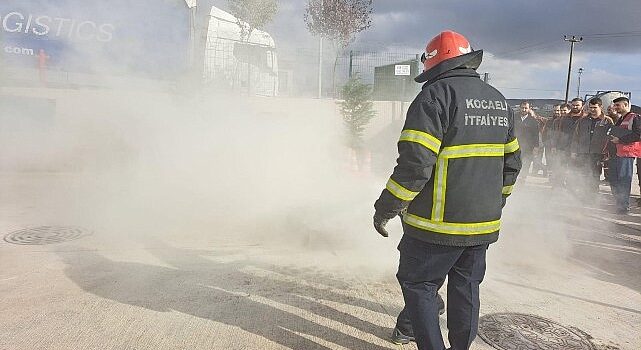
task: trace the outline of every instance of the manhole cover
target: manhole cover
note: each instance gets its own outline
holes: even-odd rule
[[[12,232],[6,235],[3,239],[8,243],[24,245],[41,245],[57,243],[74,240],[90,234],[92,233],[82,228],[74,227],[44,226],[39,227],[24,229]]]
[[[555,350],[559,349],[568,350],[596,350],[589,340],[589,336],[577,330],[560,325],[552,321],[533,315],[510,313],[499,313],[482,316],[479,321],[479,336],[486,342],[497,349],[508,350]]]

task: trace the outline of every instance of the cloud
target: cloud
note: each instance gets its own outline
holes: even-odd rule
[[[461,0],[437,0],[433,1],[408,0],[404,1],[375,1],[371,28],[357,36],[357,42],[360,46],[377,47],[382,51],[388,48],[409,47],[415,51],[423,47],[430,38],[442,30],[451,29],[466,35],[475,47],[485,49],[505,58],[539,57],[549,52],[566,52],[570,45],[562,39],[564,35],[582,35],[585,39],[576,48],[586,52],[641,53],[641,7],[636,0],[619,0],[614,7],[611,2],[587,2],[576,0],[559,1],[545,0],[533,2],[523,0],[505,1],[491,0],[480,2],[473,2]],[[280,13],[270,27],[272,33],[288,46],[308,44],[314,38],[307,33],[302,17],[307,2],[298,0],[281,0]],[[217,5],[225,7],[225,1],[219,0]]]
[[[508,98],[564,98],[566,73],[567,67],[558,60],[548,60],[535,63],[524,64],[526,63],[516,60],[508,60],[495,57],[490,54],[485,56],[482,64],[478,71],[482,74],[485,72],[489,72],[490,83],[498,89]]]
[[[546,0],[533,2],[520,0],[506,2],[497,0],[477,2],[458,0],[439,0],[435,1],[404,1],[400,2],[382,1],[375,2],[376,16],[385,17],[387,13],[405,12],[409,18],[406,22],[400,23],[384,33],[377,33],[373,30],[364,35],[368,37],[385,37],[389,42],[397,41],[423,43],[431,36],[445,29],[453,29],[465,35],[476,45],[498,53],[503,52],[515,55],[514,51],[526,46],[541,43],[546,44],[563,43],[563,35],[584,35],[584,40],[581,44],[584,50],[589,51],[641,52],[641,6],[634,0],[617,1],[614,7],[611,2],[587,2],[575,0],[561,2]],[[564,46],[549,48],[554,51],[562,51]],[[522,53],[537,56],[538,50]],[[606,33],[621,33],[616,35],[594,35]]]
[[[543,0],[534,2],[523,0],[504,1],[490,0],[479,2],[460,0],[417,0],[391,1],[375,0],[371,28],[358,34],[350,49],[368,51],[413,53],[420,52],[430,38],[445,29],[455,30],[465,35],[476,49],[484,49],[488,54],[482,70],[490,72],[494,83],[499,82],[506,87],[531,88],[537,90],[505,90],[506,95],[520,94],[534,98],[530,93],[546,97],[558,97],[560,90],[564,96],[569,50],[569,43],[563,40],[564,35],[582,35],[585,40],[575,45],[573,72],[581,65],[587,70],[599,68],[615,76],[626,76],[625,71],[639,71],[641,59],[641,8],[637,0],[620,0],[615,2],[570,0],[562,1]],[[317,39],[309,34],[302,19],[307,1],[295,0],[280,0],[280,12],[266,30],[274,37],[279,48],[294,51],[317,48]],[[633,91],[633,99],[641,92],[640,79],[631,82],[627,79],[611,84],[627,91]],[[586,88],[598,90],[610,83],[590,80],[586,71],[584,75]],[[222,8],[226,7],[227,0],[214,0]],[[572,72],[572,86],[577,75]]]

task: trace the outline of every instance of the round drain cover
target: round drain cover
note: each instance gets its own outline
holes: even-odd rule
[[[41,227],[29,228],[20,230],[9,233],[3,238],[6,242],[14,244],[27,245],[41,245],[57,243],[74,240],[91,234],[91,232],[81,228],[75,227],[45,226],[39,226]]]
[[[574,350],[596,350],[589,339],[590,337],[580,331],[560,325],[554,322],[534,315],[511,313],[498,313],[482,316],[479,321],[479,336],[486,342],[497,349],[506,350],[551,350],[555,349]]]

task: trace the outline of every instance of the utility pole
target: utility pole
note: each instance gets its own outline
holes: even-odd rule
[[[197,68],[197,57],[198,47],[197,40],[198,32],[197,28],[198,18],[198,0],[188,4],[190,12],[189,23],[189,51],[188,55],[189,59],[190,70],[192,82],[195,82],[199,76]]]
[[[573,54],[574,44],[580,42],[584,39],[581,37],[577,39],[574,35],[570,38],[568,38],[565,34],[564,36],[564,41],[570,42],[571,44],[569,60],[569,64],[567,78],[565,96],[565,103],[569,102],[568,101],[569,87],[570,83],[571,71]]]
[[[188,4],[190,11],[190,51],[189,58],[190,66],[189,83],[193,89],[198,90],[201,86],[204,76],[204,71],[206,47],[206,39],[208,27],[209,13],[203,0],[190,0]]]
[[[319,38],[319,46],[318,67],[318,98],[321,99],[322,97],[322,66],[323,46],[323,38],[321,35]]]
[[[577,97],[580,97],[580,90],[581,80],[581,76],[584,70],[583,68],[579,68],[578,71],[578,78],[577,93]]]

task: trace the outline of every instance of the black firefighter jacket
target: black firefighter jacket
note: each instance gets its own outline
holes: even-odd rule
[[[376,212],[390,218],[403,211],[403,226],[405,234],[429,243],[451,246],[470,246],[495,242],[498,238],[502,207],[511,192],[521,166],[519,145],[514,133],[513,114],[502,94],[481,80],[474,69],[457,67],[456,62],[450,62],[473,54],[482,55],[482,50],[444,61],[428,72],[448,62],[451,68],[431,77],[409,107],[405,124],[398,143],[399,156],[395,169],[375,206]]]

